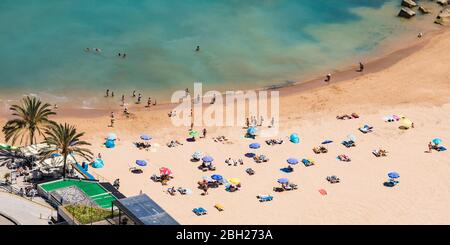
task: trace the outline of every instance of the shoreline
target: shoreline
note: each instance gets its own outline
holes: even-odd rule
[[[280,96],[289,96],[296,93],[301,93],[305,91],[335,84],[345,80],[352,79],[382,70],[409,56],[422,48],[431,39],[449,30],[449,27],[441,26],[436,27],[434,23],[433,27],[420,39],[406,35],[390,41],[386,44],[382,44],[364,56],[366,61],[364,62],[365,68],[364,72],[356,72],[356,62],[343,61],[341,66],[329,70],[332,75],[332,80],[328,85],[324,81],[325,74],[320,74],[316,72],[306,75],[304,79],[293,79],[293,81],[286,81],[283,83],[273,83],[269,85],[261,87],[249,86],[251,88],[243,89],[237,88],[237,90],[249,91],[247,90],[262,91],[280,90]],[[112,100],[101,96],[90,98],[97,101],[95,107],[87,108],[82,104],[83,100],[76,102],[70,98],[66,98],[66,102],[57,103],[59,107],[64,109],[60,111],[64,114],[74,115],[73,113],[81,117],[92,117],[103,116],[99,114],[108,113],[111,111],[120,111],[120,103],[118,94],[113,102]],[[170,98],[166,100],[158,101],[158,106],[152,106],[152,110],[167,110],[176,106],[170,102]],[[3,104],[3,109],[0,108],[0,116],[9,116],[8,105],[17,101],[4,100],[0,100]],[[137,111],[145,110],[145,108],[140,108],[134,104],[130,103],[128,105],[129,109]],[[46,94],[54,98],[61,98],[60,94]],[[220,92],[225,95],[225,90]],[[77,94],[83,94],[81,90]],[[407,45],[403,45],[406,41]]]

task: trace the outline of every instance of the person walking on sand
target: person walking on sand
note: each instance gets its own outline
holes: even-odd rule
[[[132,94],[133,99],[135,96],[136,98],[136,91],[134,90]]]
[[[151,99],[149,96],[147,103],[147,107],[150,107],[151,105]]]
[[[158,105],[157,104],[157,102],[155,98],[153,105],[154,106]]]
[[[429,142],[428,145],[428,153],[432,153],[433,146],[432,142]]]
[[[109,97],[109,94],[110,90],[108,88],[106,91],[106,96],[104,97]]]
[[[364,70],[364,64],[361,62],[359,62],[359,72],[363,72]]]
[[[102,159],[102,157],[101,153],[98,153],[97,157],[98,159]]]
[[[111,97],[114,97],[114,92],[112,90],[111,95]]]
[[[111,124],[110,127],[114,127],[115,118],[111,118],[110,122],[111,120]]]
[[[248,116],[246,119],[246,127],[249,128],[250,126],[250,122]]]
[[[274,119],[275,121],[274,117],[272,117],[271,122],[270,128],[272,128],[274,125],[275,122]]]
[[[263,116],[260,116],[260,125],[258,126],[263,126],[264,119]]]
[[[205,127],[203,130],[203,138],[206,138],[207,131]]]

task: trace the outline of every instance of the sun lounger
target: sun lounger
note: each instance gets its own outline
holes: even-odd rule
[[[327,180],[328,181],[332,184],[336,183],[340,183],[340,180],[337,176],[333,175],[334,176],[329,176],[326,178]]]
[[[373,127],[372,127],[368,125],[364,125],[363,127],[359,128],[359,132],[360,131],[365,134],[373,131]]]
[[[285,191],[285,189],[281,187],[274,187],[273,190],[275,192],[281,192]]]
[[[324,154],[328,152],[327,148],[323,147],[324,146],[320,146],[318,147],[314,147],[313,150],[314,153],[317,154],[323,153]]]
[[[375,155],[377,157],[383,157],[387,156],[387,151],[381,149],[379,150],[374,150],[372,151],[373,155]]]
[[[271,201],[273,200],[273,196],[267,195],[258,195],[257,198],[258,198],[260,202],[266,202]]]
[[[353,147],[357,146],[356,145],[354,141],[350,140],[346,141],[348,140],[346,140],[342,142],[343,145],[348,148]]]
[[[224,211],[224,209],[223,205],[219,204],[215,204],[215,206],[214,206],[217,210],[221,212],[222,211]]]
[[[255,173],[255,171],[251,168],[247,168],[246,171],[246,173],[250,175],[254,175]]]
[[[195,208],[194,207],[193,212],[198,216],[206,215],[207,214],[207,210],[201,207],[197,207],[199,208]]]
[[[302,159],[302,163],[307,167],[314,165],[314,162],[309,160],[310,159]]]
[[[351,161],[350,157],[349,157],[346,155],[342,155],[344,154],[340,155],[336,158],[338,158],[338,160],[345,162],[350,162]]]

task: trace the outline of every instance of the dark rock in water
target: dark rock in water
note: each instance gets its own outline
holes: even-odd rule
[[[421,13],[424,14],[430,14],[431,12],[429,9],[423,6],[419,6],[419,8],[418,8]]]
[[[416,15],[416,13],[411,9],[407,7],[403,7],[400,11],[398,15],[399,17],[408,18],[408,19]]]
[[[450,11],[449,9],[445,9],[441,11],[437,17],[435,23],[438,24],[442,25],[446,25],[450,24]]]
[[[415,1],[411,0],[402,0],[402,1],[401,5],[405,7],[412,8],[417,6],[417,3]]]
[[[437,0],[437,3],[441,5],[441,6],[445,6],[449,4],[449,1],[447,0]]]

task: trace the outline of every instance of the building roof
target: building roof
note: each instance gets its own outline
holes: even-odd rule
[[[115,200],[114,204],[131,219],[136,223],[142,225],[179,225],[179,223],[165,211],[155,202],[151,198],[144,194],[140,195],[122,199]]]

